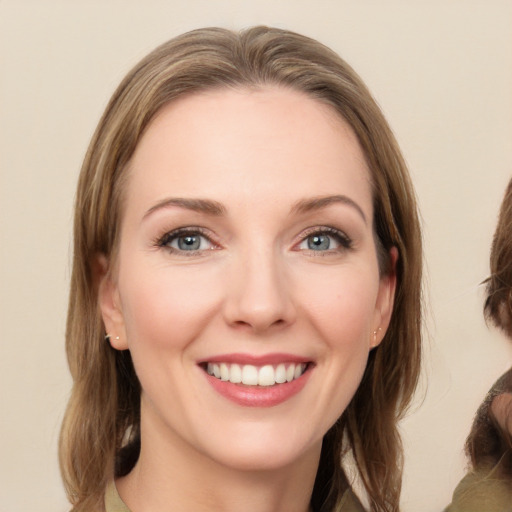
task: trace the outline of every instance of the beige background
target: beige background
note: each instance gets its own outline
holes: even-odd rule
[[[111,92],[128,69],[156,45],[181,32],[204,25],[218,25],[235,28],[264,23],[292,29],[320,39],[340,53],[362,75],[380,103],[396,133],[412,171],[422,210],[425,232],[429,309],[423,391],[416,408],[402,426],[407,451],[403,501],[404,512],[428,512],[442,509],[465,468],[461,449],[476,407],[493,381],[512,363],[512,348],[497,331],[486,329],[481,314],[482,291],[479,284],[488,273],[488,251],[499,203],[512,170],[512,1],[508,0],[374,0],[262,0],[250,2],[221,0],[115,1],[0,0],[0,512],[28,511],[51,512],[67,510],[55,458],[59,426],[70,385],[63,348],[70,253],[72,203],[78,170],[90,137]]]

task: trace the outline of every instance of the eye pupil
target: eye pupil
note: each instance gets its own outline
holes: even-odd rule
[[[314,235],[308,238],[308,248],[312,250],[325,250],[329,249],[330,245],[330,238],[326,235]]]
[[[183,236],[178,239],[178,247],[182,250],[198,250],[200,246],[200,237],[191,235],[186,235],[188,236]]]

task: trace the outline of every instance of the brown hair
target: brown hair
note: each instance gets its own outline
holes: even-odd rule
[[[360,386],[344,414],[325,436],[312,502],[314,510],[331,510],[348,486],[342,467],[342,459],[348,449],[352,451],[373,511],[398,511],[402,468],[402,450],[397,424],[409,403],[416,385],[420,366],[421,324],[421,281],[422,259],[420,230],[414,193],[406,167],[394,137],[378,106],[359,77],[338,55],[315,40],[288,31],[260,26],[237,32],[214,28],[196,30],[177,37],[157,48],[139,63],[123,80],[110,101],[89,146],[79,180],[76,200],[74,254],[67,327],[67,353],[74,384],[61,434],[60,459],[63,477],[70,500],[78,511],[100,507],[105,485],[110,478],[130,472],[137,458],[140,444],[139,419],[140,387],[128,352],[115,352],[105,340],[94,283],[94,260],[102,253],[110,260],[115,258],[127,165],[144,131],[156,113],[166,104],[183,95],[213,88],[281,86],[301,91],[334,109],[351,127],[357,136],[367,160],[374,187],[374,224],[379,246],[388,254],[391,247],[398,247],[396,301],[390,325],[382,343],[372,351]],[[381,272],[387,272],[386,262],[381,257]]]
[[[505,332],[509,338],[512,338],[512,179],[508,185],[501,207],[498,222],[491,247],[490,264],[491,275],[486,281],[486,288],[487,296],[484,305],[484,314],[486,319]]]
[[[486,298],[484,304],[484,315],[486,320],[502,330],[512,340],[512,180],[510,180],[502,202],[498,220],[491,247],[490,262],[490,276],[484,282],[486,286]],[[502,427],[494,416],[491,407],[493,399],[502,392],[509,392],[512,388],[512,368],[495,383],[485,400],[478,410],[470,433],[466,441],[466,452],[474,469],[489,468],[499,465],[501,476],[512,478],[512,436],[510,432]]]

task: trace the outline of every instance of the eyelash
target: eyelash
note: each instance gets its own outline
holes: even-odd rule
[[[179,228],[166,233],[162,237],[157,238],[154,245],[160,248],[164,248],[171,253],[187,256],[196,256],[209,250],[213,250],[219,246],[211,238],[202,228],[196,227],[186,227],[184,228]],[[187,237],[185,236],[196,237],[201,237],[207,240],[212,246],[210,249],[185,250],[181,250],[170,246],[170,243],[181,237]]]
[[[315,251],[311,249],[308,251],[317,255],[331,254],[334,252],[342,252],[353,248],[353,241],[343,232],[335,228],[327,226],[318,226],[307,230],[301,234],[300,240],[297,245],[301,244],[309,238],[313,236],[328,236],[334,238],[340,247],[332,249],[328,249],[323,251]]]
[[[211,235],[207,234],[205,230],[199,227],[185,227],[173,230],[156,239],[154,243],[155,247],[164,248],[174,254],[178,254],[184,256],[196,256],[210,250],[214,250],[219,247],[212,239]],[[293,247],[298,247],[308,239],[313,236],[328,236],[333,238],[339,244],[338,248],[316,251],[312,249],[302,249],[312,253],[317,253],[314,255],[322,255],[349,250],[353,247],[353,242],[345,233],[335,228],[324,226],[319,226],[309,229],[302,233],[299,242]],[[207,240],[213,246],[207,249],[182,250],[171,247],[170,243],[181,237],[187,236],[195,237],[199,236]]]

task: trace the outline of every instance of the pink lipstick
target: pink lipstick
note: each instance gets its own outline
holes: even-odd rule
[[[308,379],[314,365],[310,360],[290,354],[272,354],[261,356],[255,356],[243,354],[227,354],[213,357],[199,363],[200,367],[205,371],[208,382],[218,393],[239,405],[251,407],[271,407],[282,403],[301,391]]]

